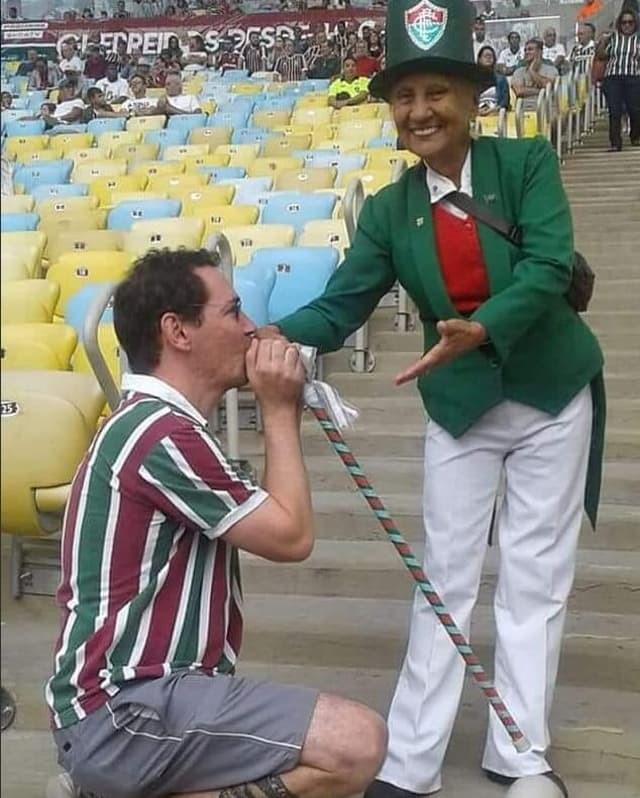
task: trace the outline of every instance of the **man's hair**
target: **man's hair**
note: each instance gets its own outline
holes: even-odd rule
[[[98,96],[103,94],[102,90],[96,86],[92,86],[87,90],[86,97],[89,102]]]
[[[595,38],[596,32],[596,26],[589,22],[584,22],[580,24],[584,27],[589,28],[591,32],[593,37]]]
[[[531,38],[525,43],[525,47],[532,44],[536,46],[537,49],[541,51],[544,49],[544,45],[542,41],[538,38]]]
[[[115,332],[134,372],[148,374],[158,365],[161,353],[160,334],[160,320],[164,313],[173,312],[186,321],[199,323],[203,307],[208,298],[204,283],[194,270],[200,267],[216,267],[220,264],[217,254],[204,249],[192,250],[182,248],[178,250],[151,250],[137,260],[125,280],[118,285],[114,296],[113,311]]]

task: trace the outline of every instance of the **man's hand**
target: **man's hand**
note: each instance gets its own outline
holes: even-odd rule
[[[281,339],[272,339],[258,340],[254,338],[246,356],[246,367],[248,380],[264,412],[286,408],[298,410],[303,386],[306,375],[298,347]]]
[[[401,385],[445,364],[465,352],[477,348],[486,341],[487,335],[484,326],[478,322],[461,319],[454,319],[438,322],[437,330],[441,337],[440,341],[411,366],[396,376],[395,385]]]

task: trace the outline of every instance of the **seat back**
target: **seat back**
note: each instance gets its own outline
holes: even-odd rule
[[[312,220],[305,223],[297,241],[298,245],[315,247],[320,246],[332,246],[339,252],[341,259],[344,257],[345,250],[350,246],[346,225],[343,219],[333,219],[327,220],[323,219],[321,220]]]
[[[102,161],[90,161],[77,164],[73,170],[72,179],[74,183],[87,183],[91,184],[95,179],[122,176],[126,174],[127,170],[127,161],[123,159],[111,159]]]
[[[123,202],[113,208],[109,213],[107,227],[112,230],[130,230],[133,223],[147,219],[154,219],[179,216],[181,205],[180,201],[171,199],[164,200],[151,200],[136,202]]]
[[[295,238],[295,229],[292,225],[269,224],[257,224],[253,225],[246,225],[232,226],[225,228],[224,232],[231,246],[235,266],[242,266],[247,264],[256,250],[268,247],[291,247]]]
[[[47,254],[50,261],[55,263],[64,253],[79,252],[99,251],[106,252],[123,250],[123,232],[101,229],[73,229],[69,230],[59,230],[52,233],[47,243]]]
[[[288,156],[299,157],[296,152],[298,150],[305,150],[310,147],[312,138],[311,134],[305,133],[301,134],[281,135],[271,136],[264,140],[262,147],[262,157],[277,157]]]
[[[168,129],[166,128],[147,131],[144,135],[144,143],[156,144],[162,147],[180,145],[186,144],[188,135],[187,131],[175,128]]]
[[[147,183],[147,177],[143,175],[123,175],[104,176],[91,181],[89,187],[89,193],[96,196],[101,207],[109,207],[113,204],[112,199],[112,193],[130,191],[142,191]]]
[[[167,193],[169,197],[180,200],[182,204],[181,216],[185,216],[198,215],[198,209],[212,206],[229,205],[233,199],[234,193],[234,187],[230,185],[207,185],[199,187],[172,187],[168,189]]]
[[[295,227],[297,233],[301,231],[307,221],[322,219],[330,220],[336,203],[336,196],[329,193],[317,194],[291,193],[276,193],[269,197],[267,202],[263,207],[261,219],[264,224],[289,224]]]
[[[186,190],[196,190],[203,188],[207,185],[207,176],[200,173],[186,173],[174,175],[153,175],[148,178],[147,190],[166,193],[168,197],[177,198],[174,192],[178,192]]]
[[[65,197],[52,198],[38,201],[35,209],[42,219],[57,214],[84,214],[96,209],[98,205],[98,198],[92,195],[87,196]]]
[[[187,132],[187,133],[194,129],[204,127],[207,121],[207,115],[203,113],[201,114],[192,114],[178,115],[169,117],[167,124],[167,129],[178,129]]]
[[[36,186],[47,184],[56,184],[68,182],[73,166],[73,161],[66,160],[39,163],[35,163],[28,165],[22,165],[16,168],[13,177],[14,185],[23,187],[24,193],[30,194]],[[87,182],[78,180],[77,182]]]
[[[258,207],[254,205],[209,205],[196,210],[195,213],[205,223],[204,242],[212,233],[223,232],[229,227],[234,226],[244,226],[253,225],[258,222],[260,211]]]
[[[60,293],[55,309],[55,315],[59,317],[65,317],[66,305],[67,301],[76,293],[90,283],[118,282],[126,276],[132,261],[130,253],[119,251],[101,251],[94,250],[82,252],[68,252],[61,255],[57,261],[50,266],[47,277],[60,285]]]
[[[182,174],[185,170],[185,161],[175,160],[168,161],[152,160],[133,163],[129,169],[129,173],[135,176],[149,178],[156,175],[175,175]]]
[[[3,233],[8,232],[14,232],[31,231],[36,230],[40,218],[38,214],[33,212],[11,213],[5,213],[4,210],[0,216],[0,228]]]
[[[124,131],[126,121],[124,117],[108,117],[106,118],[99,118],[91,120],[87,125],[87,132],[99,136],[106,132],[115,132]]]
[[[40,323],[50,323],[53,318],[53,313],[60,294],[60,285],[51,279],[31,279],[27,280],[5,283],[0,294],[2,324]]]
[[[313,167],[280,172],[275,178],[275,189],[279,191],[296,191],[308,193],[316,191],[319,189],[328,189],[333,187],[337,176],[337,169],[331,165],[326,167]]]
[[[77,334],[73,327],[66,324],[36,323],[23,323],[21,324],[3,324],[0,328],[0,345],[3,351],[3,356],[1,361],[2,369],[24,369],[69,370],[72,356],[77,344]]]
[[[389,184],[391,180],[391,167],[386,169],[370,170],[356,170],[344,173],[339,179],[338,183],[338,187],[347,187],[353,179],[361,179],[365,194],[372,194]]]
[[[195,145],[208,144],[212,152],[218,145],[225,144],[230,142],[233,131],[232,127],[219,126],[215,127],[208,127],[196,128],[190,131],[187,143]]]
[[[248,167],[247,174],[251,177],[269,176],[274,178],[278,173],[286,171],[299,170],[304,166],[301,158],[291,157],[256,158]]]
[[[123,143],[116,146],[113,150],[112,154],[114,158],[124,159],[129,162],[141,160],[152,160],[157,157],[160,147],[159,143],[148,142],[144,143],[129,144]]]
[[[50,198],[61,197],[86,196],[89,188],[88,184],[81,184],[64,183],[60,184],[48,184],[37,186],[33,189],[32,196],[37,201]]]
[[[228,166],[239,166],[246,169],[258,156],[260,149],[260,144],[255,144],[248,143],[244,144],[235,144],[219,145],[215,147],[214,155],[223,155],[228,157]]]

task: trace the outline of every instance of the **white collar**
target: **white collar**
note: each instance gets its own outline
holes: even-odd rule
[[[122,377],[122,392],[132,391],[154,397],[177,408],[203,426],[207,426],[207,420],[186,398],[186,397],[166,382],[154,376],[138,374],[127,372]]]
[[[430,196],[431,204],[435,204],[451,193],[459,190],[461,192],[472,196],[472,190],[471,147],[470,145],[462,167],[460,188],[458,189],[452,180],[440,174],[426,164],[426,181]]]

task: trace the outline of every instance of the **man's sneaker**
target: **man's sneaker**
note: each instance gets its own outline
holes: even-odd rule
[[[569,798],[568,789],[559,775],[552,771],[548,771],[542,774],[536,776],[522,777],[511,777],[489,770],[484,770],[486,777],[491,781],[503,785],[514,785],[513,790],[509,790],[508,795],[514,798],[528,798],[529,795],[538,796],[539,792],[533,785],[529,792],[527,781],[536,780],[544,779],[553,783],[557,789],[553,792],[554,798],[556,795],[560,798]],[[546,791],[542,794],[547,795]]]
[[[425,794],[421,794],[406,790],[384,781],[376,779],[369,785],[364,794],[363,798],[425,798]],[[431,792],[427,795],[435,795],[435,792]]]

